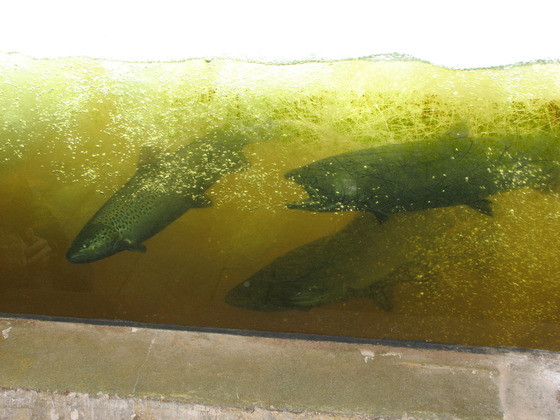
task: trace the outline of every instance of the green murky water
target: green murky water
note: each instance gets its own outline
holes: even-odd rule
[[[392,214],[381,225],[371,213],[354,211],[318,212],[287,208],[286,203],[306,200],[307,192],[283,174],[303,165],[346,152],[440,138],[458,122],[465,121],[471,138],[516,138],[522,150],[531,150],[532,139],[545,137],[553,149],[560,141],[560,65],[538,63],[499,69],[449,70],[422,62],[350,60],[337,62],[270,65],[227,60],[194,60],[170,63],[122,63],[83,58],[36,60],[18,55],[0,56],[0,312],[132,320],[158,323],[430,341],[460,344],[560,349],[560,200],[557,195],[527,187],[522,181],[535,173],[513,165],[492,166],[506,178],[516,170],[516,186],[491,194],[493,217],[465,204]],[[87,264],[72,264],[64,257],[71,243],[95,212],[131,178],[147,150],[154,158],[178,155],[184,146],[224,127],[251,135],[251,142],[242,149],[250,164],[219,177],[206,191],[214,206],[191,209],[145,242],[146,253],[125,251]],[[232,288],[263,285],[251,295],[252,303],[225,301]],[[555,160],[547,150],[544,160]],[[169,176],[182,177],[180,170]]]

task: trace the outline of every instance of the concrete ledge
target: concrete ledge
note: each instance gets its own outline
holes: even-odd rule
[[[353,343],[256,337],[123,326],[97,325],[10,318],[0,318],[0,418],[21,419],[41,418],[72,419],[252,418],[316,418],[363,417],[394,419],[556,419],[560,409],[560,355],[552,352],[482,349],[478,352],[442,350],[437,347],[412,348],[371,343]]]
[[[139,420],[178,419],[212,419],[216,418],[233,420],[240,419],[327,419],[347,419],[349,416],[334,416],[323,413],[315,413],[309,412],[293,413],[256,407],[250,410],[238,407],[225,407],[169,401],[134,398],[122,398],[100,394],[92,395],[84,393],[74,393],[40,392],[31,390],[19,389],[13,390],[5,389],[0,391],[1,402],[10,401],[7,405],[0,409],[1,419],[22,420],[42,418],[49,419],[69,419],[73,420],[84,419],[120,420],[125,419]]]

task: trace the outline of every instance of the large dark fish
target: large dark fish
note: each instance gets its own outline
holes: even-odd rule
[[[102,259],[124,250],[145,251],[144,241],[159,232],[190,209],[212,206],[212,201],[203,193],[222,177],[243,168],[248,163],[241,148],[249,142],[247,135],[227,130],[216,130],[208,135],[183,146],[173,153],[154,156],[147,153],[140,160],[137,171],[132,178],[107,201],[87,223],[76,237],[66,254],[67,259],[73,263],[87,263]]]
[[[393,306],[393,290],[399,283],[426,280],[429,276],[429,269],[422,263],[406,262],[401,251],[395,254],[381,250],[385,258],[379,258],[380,249],[376,236],[378,232],[375,216],[364,214],[351,222],[339,232],[306,244],[279,257],[228,292],[225,298],[227,304],[247,309],[270,312],[294,309],[307,310],[317,306],[359,298],[370,298],[383,309],[390,310]]]
[[[516,136],[497,138],[474,138],[465,136],[460,138],[445,138],[379,146],[329,157],[292,170],[285,174],[286,178],[294,181],[305,189],[309,196],[306,201],[287,203],[288,208],[320,212],[347,211],[364,211],[374,213],[382,223],[391,213],[422,210],[446,206],[467,205],[486,215],[492,215],[491,201],[487,198],[494,194],[529,186],[539,190],[556,189],[559,177],[560,157],[560,138],[553,136],[530,137]]]

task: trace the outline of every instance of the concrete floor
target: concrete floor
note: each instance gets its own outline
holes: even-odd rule
[[[557,419],[560,412],[560,355],[552,352],[481,349],[442,349],[435,346],[392,346],[376,344],[270,338],[223,334],[8,318],[0,318],[0,419],[165,419],[170,418],[219,419],[372,418],[395,419]]]

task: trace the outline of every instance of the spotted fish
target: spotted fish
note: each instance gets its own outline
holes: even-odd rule
[[[143,242],[159,232],[190,209],[209,207],[213,203],[204,192],[222,177],[245,167],[248,162],[241,148],[249,142],[248,136],[242,133],[228,130],[217,130],[184,146],[174,152],[154,157],[153,153],[145,152],[141,158],[136,173],[96,212],[79,233],[67,251],[66,258],[73,263],[88,263],[108,257],[124,250],[145,252],[146,248]]]

